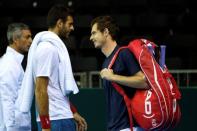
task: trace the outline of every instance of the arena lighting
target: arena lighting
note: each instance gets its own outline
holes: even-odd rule
[[[74,6],[73,5],[73,1],[68,1],[68,7]]]
[[[36,1],[35,0],[32,4],[32,5],[35,9],[38,5],[38,2]]]

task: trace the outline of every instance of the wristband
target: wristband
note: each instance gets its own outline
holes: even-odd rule
[[[75,106],[71,103],[70,104],[71,110],[73,114],[77,112],[77,110]]]
[[[40,115],[40,120],[42,128],[43,129],[50,129],[50,120],[48,115]]]

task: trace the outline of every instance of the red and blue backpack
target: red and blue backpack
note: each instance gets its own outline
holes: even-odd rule
[[[112,68],[117,56],[122,49],[127,48],[133,53],[139,64],[142,71],[146,77],[147,83],[150,88],[145,90],[136,90],[136,92],[132,98],[129,98],[121,87],[116,83],[112,82],[113,87],[122,95],[125,101],[130,119],[130,123],[131,131],[133,130],[133,118],[138,124],[138,125],[148,131],[151,130],[163,131],[169,130],[175,127],[179,123],[181,115],[180,108],[178,102],[181,98],[180,92],[175,80],[171,74],[168,70],[166,66],[162,68],[159,64],[150,50],[149,47],[157,47],[154,43],[144,39],[137,39],[130,42],[128,46],[122,47],[117,51],[112,59],[110,64],[108,68]]]

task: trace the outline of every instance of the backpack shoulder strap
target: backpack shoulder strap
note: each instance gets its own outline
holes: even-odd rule
[[[117,57],[119,53],[122,49],[129,48],[126,46],[122,46],[124,47],[121,47],[117,50],[110,63],[108,67],[110,70],[112,68],[113,64],[114,64]]]

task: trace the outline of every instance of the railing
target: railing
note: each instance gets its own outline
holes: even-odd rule
[[[98,71],[92,71],[88,72],[80,72],[74,73],[75,79],[76,80],[79,87],[82,88],[102,88],[102,81],[100,77],[100,72]],[[170,70],[170,71],[175,79],[177,83],[178,86],[182,88],[186,87],[189,88],[197,87],[197,70]]]
[[[197,70],[170,70],[170,71],[174,77],[176,81],[178,86],[181,87],[188,87],[186,88],[191,87],[197,87]]]
[[[102,88],[102,81],[99,74],[99,71],[92,71],[88,72],[78,72],[74,73],[74,75],[76,82],[78,86],[78,87],[83,88]]]
[[[89,86],[87,82],[87,72],[77,72],[75,73],[74,74],[74,75],[76,82],[78,86],[78,87],[83,88],[88,88]]]

